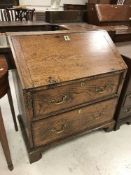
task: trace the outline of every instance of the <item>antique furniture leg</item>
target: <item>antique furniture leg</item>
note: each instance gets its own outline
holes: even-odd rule
[[[10,87],[7,93],[10,106],[11,111],[13,118],[15,129],[17,132],[18,130],[18,128],[16,120],[15,113],[14,109],[13,102],[11,94]]]
[[[0,139],[3,149],[5,156],[8,166],[9,169],[12,170],[13,170],[13,166],[10,153],[9,147],[8,143],[5,129],[2,117],[1,110],[0,108]]]
[[[122,120],[117,121],[115,128],[115,131],[119,130],[121,125],[124,124],[131,125],[131,117],[130,116]]]
[[[25,142],[25,145],[27,150],[28,156],[30,163],[33,163],[41,159],[42,158],[42,154],[40,150],[32,150],[30,149],[28,140],[25,130],[21,117],[21,115],[18,115],[18,118],[20,126],[22,133],[23,138]]]
[[[105,128],[104,129],[105,132],[109,132],[114,131],[115,122],[113,123],[111,123]]]
[[[41,159],[42,157],[42,153],[40,151],[36,150],[36,151],[37,152],[33,151],[29,153],[28,154],[30,163],[33,163]]]

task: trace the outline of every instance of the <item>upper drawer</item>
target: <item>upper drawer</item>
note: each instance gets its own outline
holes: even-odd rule
[[[55,116],[40,120],[36,122],[33,122],[32,127],[32,129],[34,141],[35,146],[39,146],[47,144],[64,138],[89,129],[102,125],[113,120],[115,108],[117,103],[117,99],[109,99],[111,100],[104,101],[91,105],[80,108],[64,113]]]
[[[46,117],[46,114],[49,114],[72,107],[79,105],[83,103],[87,103],[101,98],[115,94],[116,94],[119,86],[119,82],[120,76],[122,74],[113,74],[111,75],[110,75],[93,79],[88,79],[67,85],[58,87],[51,89],[38,91],[33,93],[33,101],[34,115],[35,117],[44,118]]]

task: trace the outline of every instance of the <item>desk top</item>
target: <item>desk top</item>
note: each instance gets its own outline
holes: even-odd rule
[[[43,34],[34,34],[22,35],[20,34],[9,36],[9,40],[10,44],[12,50],[18,72],[23,88],[23,89],[27,89],[39,87],[43,87],[47,88],[50,83],[68,84],[68,82],[75,80],[80,80],[78,79],[94,76],[120,70],[126,69],[125,63],[123,61],[115,46],[106,31],[91,31],[78,33],[73,32],[68,33],[63,31],[63,33],[55,33],[55,32]]]
[[[38,21],[40,22],[32,21],[34,22],[30,21],[23,21],[25,22],[16,21],[12,22],[14,21],[10,22],[3,21],[5,22],[1,21],[0,22],[0,27],[10,27],[17,26],[15,27],[24,26],[40,26],[50,24],[46,22],[42,22]]]
[[[78,31],[76,32],[83,31],[87,31],[96,30],[100,28],[98,27],[97,26],[86,23],[64,23],[62,24],[58,24],[61,26],[73,32],[74,31]]]

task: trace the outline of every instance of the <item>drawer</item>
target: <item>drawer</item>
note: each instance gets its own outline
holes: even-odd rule
[[[124,104],[122,104],[126,107],[127,106],[131,106],[131,93],[129,94],[127,94],[125,98]]]
[[[108,96],[116,94],[119,86],[119,82],[120,76],[122,74],[112,74],[114,75],[110,75],[93,79],[93,78],[89,80],[89,79],[78,81],[80,82],[73,83],[69,85],[62,86],[51,89],[35,92],[33,94],[33,100],[34,116],[39,118],[43,117],[44,118],[46,114],[51,114],[51,113],[70,108],[81,104],[90,102]]]
[[[86,130],[93,128],[102,124],[113,120],[114,113],[117,101],[116,99],[111,99],[107,101],[105,101],[84,107],[58,115],[37,121],[32,123],[32,129],[34,141],[35,146],[38,146],[45,145],[68,136],[70,136],[76,133],[79,133]]]

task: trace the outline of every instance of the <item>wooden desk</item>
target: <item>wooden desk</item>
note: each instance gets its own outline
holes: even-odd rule
[[[44,22],[0,22],[0,31],[1,33],[10,32],[15,32],[30,31],[53,31],[58,30],[62,30],[64,29],[55,24],[51,24]]]
[[[114,36],[112,38],[114,42],[123,41],[131,41],[131,6],[127,5],[121,5],[123,6],[118,5],[104,4],[92,4],[88,6],[88,16],[87,14],[88,21],[90,24],[94,24],[95,25],[100,26],[101,29],[104,29],[109,32],[114,32]]]
[[[84,23],[63,23],[59,26],[61,26],[72,32],[75,31],[73,32],[77,31],[75,32],[81,32],[94,30],[98,30],[100,28],[94,25],[89,24],[82,22]]]
[[[18,91],[17,96],[20,112],[21,127],[23,124],[23,133],[27,147],[29,158],[31,163],[41,158],[41,152],[52,145],[72,136],[75,136],[85,131],[90,131],[103,128],[109,131],[113,129],[115,124],[114,113],[119,95],[121,90],[124,79],[126,68],[126,66],[112,41],[106,31],[71,32],[67,34],[66,30],[61,33],[56,32],[46,32],[38,34],[29,33],[25,35],[19,34],[10,35],[9,40],[14,56],[17,68],[17,72],[15,75],[18,83],[15,83]]]

